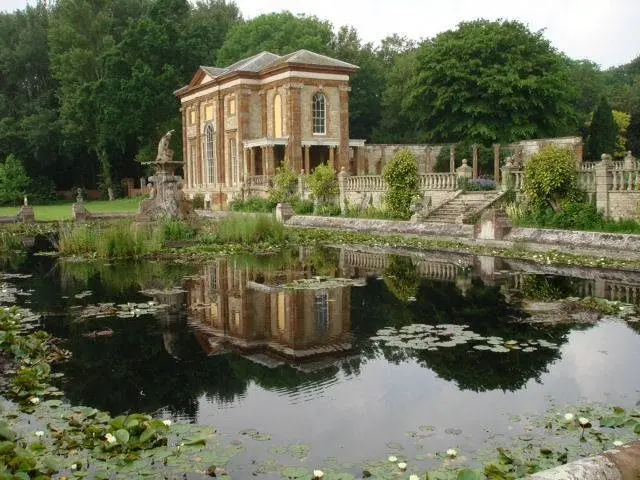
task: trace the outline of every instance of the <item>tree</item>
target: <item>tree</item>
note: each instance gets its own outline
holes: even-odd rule
[[[598,105],[594,112],[589,130],[588,145],[588,153],[591,159],[600,159],[601,154],[613,154],[615,150],[618,128],[615,124],[611,108],[606,98],[602,96]]]
[[[628,149],[628,143],[627,132],[631,123],[631,115],[625,112],[614,110],[612,110],[613,119],[617,129],[616,146],[613,156],[616,158],[624,158]]]
[[[419,195],[419,180],[418,167],[416,158],[411,151],[407,149],[403,149],[396,153],[390,162],[385,165],[383,172],[383,178],[387,186],[387,191],[385,195],[385,204],[390,213],[395,217],[403,219],[408,219],[411,215],[410,207],[414,196]]]
[[[509,142],[528,138],[554,136],[567,133],[568,126],[576,123],[576,113],[570,104],[575,93],[569,85],[569,75],[563,58],[554,50],[540,32],[531,32],[522,24],[516,21],[478,21],[460,23],[456,30],[443,32],[420,46],[417,53],[417,74],[406,82],[412,82],[407,108],[409,116],[419,127],[423,141],[446,142],[464,139],[486,145],[496,142]]]
[[[578,122],[579,127],[586,125],[590,119],[593,109],[593,107],[604,93],[605,89],[605,85],[603,75],[597,64],[588,60],[574,60],[566,58],[565,61],[567,65],[570,78],[570,84],[575,90],[575,96],[572,103],[579,117]],[[583,135],[586,136],[586,130]]]
[[[232,28],[218,53],[217,66],[226,66],[247,57],[266,51],[281,55],[301,49],[306,49],[323,54],[329,54],[333,38],[332,26],[329,22],[321,20],[314,16],[294,15],[289,12],[280,12],[261,15],[249,21],[237,24]]]
[[[4,164],[0,165],[0,203],[19,203],[23,198],[30,183],[30,180],[21,162],[14,155],[9,155],[5,160]]]

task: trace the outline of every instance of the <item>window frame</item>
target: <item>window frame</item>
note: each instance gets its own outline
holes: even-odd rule
[[[313,135],[327,135],[327,103],[326,96],[321,90],[314,93],[312,100],[312,131]],[[321,132],[316,129],[320,126],[322,127]],[[322,105],[319,106],[319,101]]]

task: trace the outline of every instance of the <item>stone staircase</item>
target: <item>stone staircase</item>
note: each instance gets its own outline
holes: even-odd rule
[[[504,193],[500,191],[475,191],[473,192],[462,192],[451,200],[434,209],[426,218],[424,221],[430,223],[461,223],[462,219],[474,213],[482,211],[482,209],[491,204]]]

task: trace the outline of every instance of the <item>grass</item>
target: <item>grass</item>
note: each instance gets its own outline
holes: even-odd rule
[[[133,198],[126,198],[109,201],[86,201],[85,204],[87,210],[91,213],[137,213],[142,197],[135,197]],[[58,203],[60,204],[40,205],[33,205],[35,217],[37,221],[59,221],[72,219],[72,203]],[[0,216],[16,216],[21,207],[0,207]]]
[[[267,214],[257,214],[253,215],[231,215],[221,220],[216,229],[215,236],[216,241],[222,243],[232,243],[249,244],[262,242],[275,243],[282,242],[285,237],[285,233],[283,225],[277,221],[273,215]]]

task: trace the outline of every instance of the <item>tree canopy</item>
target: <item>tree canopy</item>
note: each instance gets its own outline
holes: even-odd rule
[[[478,21],[460,23],[457,29],[444,32],[419,47],[417,54],[417,73],[412,79],[407,108],[410,119],[418,125],[422,139],[433,142],[444,142],[468,139],[479,143],[508,142],[528,138],[553,136],[566,133],[576,122],[576,112],[571,106],[573,92],[569,86],[569,74],[563,59],[550,45],[540,32],[531,32],[522,24],[516,21]]]

